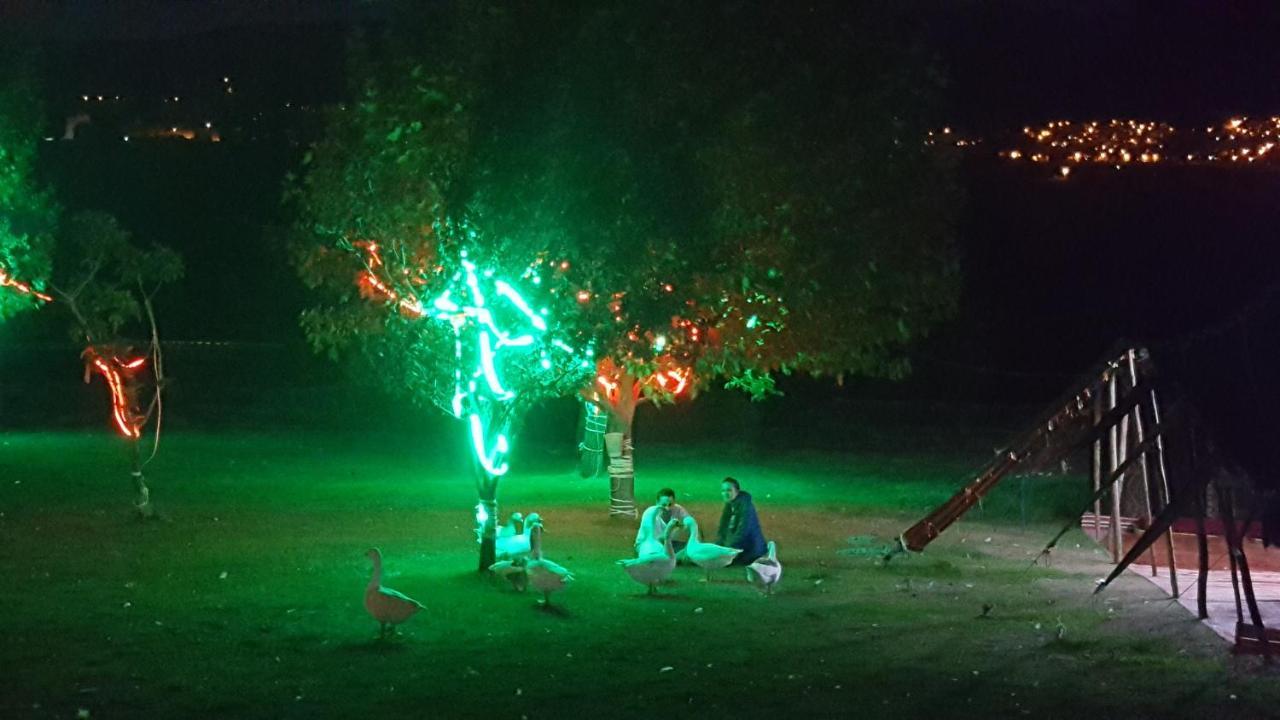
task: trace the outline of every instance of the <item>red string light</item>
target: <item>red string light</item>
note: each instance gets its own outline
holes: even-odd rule
[[[111,395],[113,419],[120,433],[127,438],[139,439],[144,418],[132,412],[130,398],[130,393],[126,384],[128,377],[145,365],[147,358],[144,356],[125,361],[113,355],[109,360],[102,358],[92,347],[87,349],[84,354],[94,369],[104,377]],[[129,371],[122,374],[122,370]]]
[[[3,268],[0,268],[0,287],[10,287],[23,294],[30,295],[45,302],[52,302],[53,298],[32,288],[29,284],[21,282],[9,276]]]
[[[389,301],[397,304],[402,314],[408,317],[416,319],[426,317],[426,311],[419,300],[411,294],[402,297],[378,277],[372,270],[383,266],[384,264],[379,252],[379,247],[377,243],[370,241],[362,241],[354,244],[366,251],[369,270],[362,271],[358,274],[357,283],[367,297]]]

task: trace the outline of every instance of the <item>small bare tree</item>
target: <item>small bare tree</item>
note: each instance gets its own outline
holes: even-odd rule
[[[182,259],[172,250],[158,245],[144,250],[134,245],[129,234],[112,216],[91,211],[70,217],[59,237],[59,259],[52,288],[58,304],[71,315],[73,340],[84,343],[85,383],[95,374],[102,375],[110,393],[112,421],[117,431],[129,443],[136,512],[145,519],[157,516],[142,470],[158,448],[164,379],[163,362],[152,298],[161,287],[182,277]],[[153,429],[154,440],[151,455],[144,461],[141,440],[149,424]],[[129,339],[128,330],[141,330],[145,340]]]

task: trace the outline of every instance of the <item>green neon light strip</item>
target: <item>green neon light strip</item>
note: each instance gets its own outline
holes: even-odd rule
[[[545,321],[535,313],[525,301],[509,284],[501,280],[495,281],[495,288],[500,295],[510,300],[530,321],[538,330],[546,331],[547,327]]]
[[[489,474],[495,477],[505,475],[510,468],[504,459],[500,464],[494,464],[498,457],[505,454],[509,448],[505,434],[499,433],[492,453],[487,452],[483,424],[478,414],[472,413],[469,417],[469,421],[474,450],[477,459]]]

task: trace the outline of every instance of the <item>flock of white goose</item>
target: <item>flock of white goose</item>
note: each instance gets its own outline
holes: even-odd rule
[[[543,523],[538,513],[530,513],[527,518],[520,513],[513,513],[507,523],[499,529],[495,544],[496,562],[489,567],[492,572],[507,579],[517,590],[524,591],[529,585],[544,596],[539,604],[550,606],[551,595],[563,589],[574,580],[573,573],[563,566],[544,557],[542,547]],[[671,531],[676,528],[674,523],[658,528],[660,539],[653,538],[638,545],[636,557],[616,561],[634,581],[647,586],[649,594],[655,594],[659,585],[669,578],[677,565],[677,555],[672,546]],[[380,638],[425,607],[406,595],[381,585],[382,565],[380,552],[374,547],[366,552],[373,564],[373,572],[365,591],[364,604],[369,614],[381,624]],[[742,550],[702,541],[696,521],[689,516],[684,521],[690,532],[690,539],[683,552],[689,561],[705,570],[705,582],[710,580],[711,571],[729,566]],[[746,566],[747,580],[761,592],[769,595],[782,576],[782,565],[778,560],[775,542],[769,540],[767,554]]]

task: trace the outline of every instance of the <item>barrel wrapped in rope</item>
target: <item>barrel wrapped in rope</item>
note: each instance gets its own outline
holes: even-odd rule
[[[606,433],[604,436],[605,446],[609,456],[610,496],[610,517],[621,516],[633,518],[638,516],[634,498],[634,475],[632,455],[632,447],[630,439],[624,440],[623,433]]]

